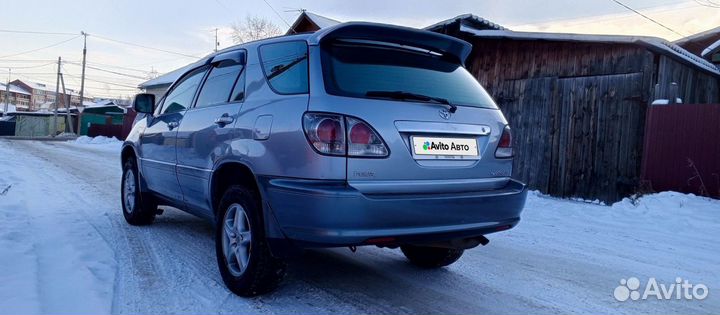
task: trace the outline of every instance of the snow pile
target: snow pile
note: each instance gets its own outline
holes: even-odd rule
[[[122,146],[123,142],[114,137],[97,136],[95,137],[81,136],[73,141],[69,141],[67,142],[69,145],[96,150],[108,151],[119,152]]]
[[[117,138],[113,137],[107,138],[109,137],[101,136],[92,137],[86,136],[81,136],[76,139],[75,138],[75,143],[84,144],[116,144],[120,142]]]

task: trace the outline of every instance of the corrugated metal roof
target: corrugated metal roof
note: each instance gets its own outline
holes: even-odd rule
[[[471,34],[474,36],[486,38],[504,38],[530,40],[564,41],[583,42],[616,43],[635,44],[639,44],[647,46],[657,51],[673,57],[711,73],[720,76],[720,69],[711,63],[691,53],[677,45],[660,38],[643,36],[604,35],[582,34],[554,33],[528,32],[518,32],[507,30],[479,30],[461,27],[461,31]]]

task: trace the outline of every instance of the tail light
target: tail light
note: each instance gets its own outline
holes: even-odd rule
[[[495,154],[496,158],[508,158],[513,157],[512,138],[510,127],[506,125],[500,138]]]
[[[319,153],[329,155],[359,157],[384,157],[388,155],[388,148],[375,130],[365,122],[359,119],[335,114],[321,113],[306,113],[303,118],[303,125],[305,133],[309,141]]]
[[[378,157],[388,156],[388,149],[377,133],[366,123],[356,118],[346,117],[348,137],[348,156],[355,156]]]
[[[314,113],[306,113],[303,119],[303,125],[307,138],[316,150],[323,154],[332,155],[345,155],[345,135],[344,120],[342,116],[338,115]]]

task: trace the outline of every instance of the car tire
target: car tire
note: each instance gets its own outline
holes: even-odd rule
[[[262,214],[261,202],[255,193],[242,186],[233,185],[226,190],[219,204],[216,219],[216,253],[218,266],[223,280],[228,289],[237,295],[245,297],[256,296],[273,291],[278,287],[286,272],[286,265],[284,261],[272,256],[265,235]]]
[[[450,265],[458,260],[465,251],[461,249],[456,249],[407,245],[401,246],[401,250],[406,257],[412,264],[425,268],[438,268]]]
[[[140,188],[140,184],[141,180],[135,160],[131,158],[125,161],[123,165],[123,173],[121,181],[121,201],[124,217],[127,223],[138,226],[151,224],[154,220],[157,212],[157,204],[152,197],[147,193],[143,193]]]

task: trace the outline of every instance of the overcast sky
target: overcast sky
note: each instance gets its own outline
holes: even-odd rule
[[[82,38],[75,35],[52,35],[8,33],[1,30],[13,30],[68,33],[79,34],[82,29],[90,34],[88,38],[88,62],[95,68],[126,74],[124,75],[88,68],[88,94],[99,96],[133,95],[132,87],[143,81],[151,70],[164,73],[191,62],[194,58],[181,55],[202,56],[213,50],[214,28],[220,28],[220,48],[232,45],[229,35],[229,25],[251,15],[268,18],[285,31],[302,9],[342,21],[372,21],[422,27],[465,13],[472,13],[514,30],[581,33],[649,35],[673,40],[681,37],[677,33],[687,35],[720,26],[720,9],[702,6],[693,0],[621,0],[626,4],[670,27],[674,32],[665,29],[627,10],[611,0],[553,0],[533,1],[511,0],[483,1],[370,0],[362,1],[300,0],[266,0],[277,12],[276,14],[263,0],[145,1],[131,0],[122,1],[110,0],[68,1],[48,0],[32,1],[0,0],[0,80],[5,81],[8,76],[8,67],[13,68],[11,79],[27,79],[54,84],[56,66],[49,64],[59,56],[68,61],[64,66],[68,87],[79,89],[80,66],[75,64],[81,60]],[[174,54],[114,42],[121,41],[180,53]],[[24,52],[66,41],[59,45],[31,52]]]

